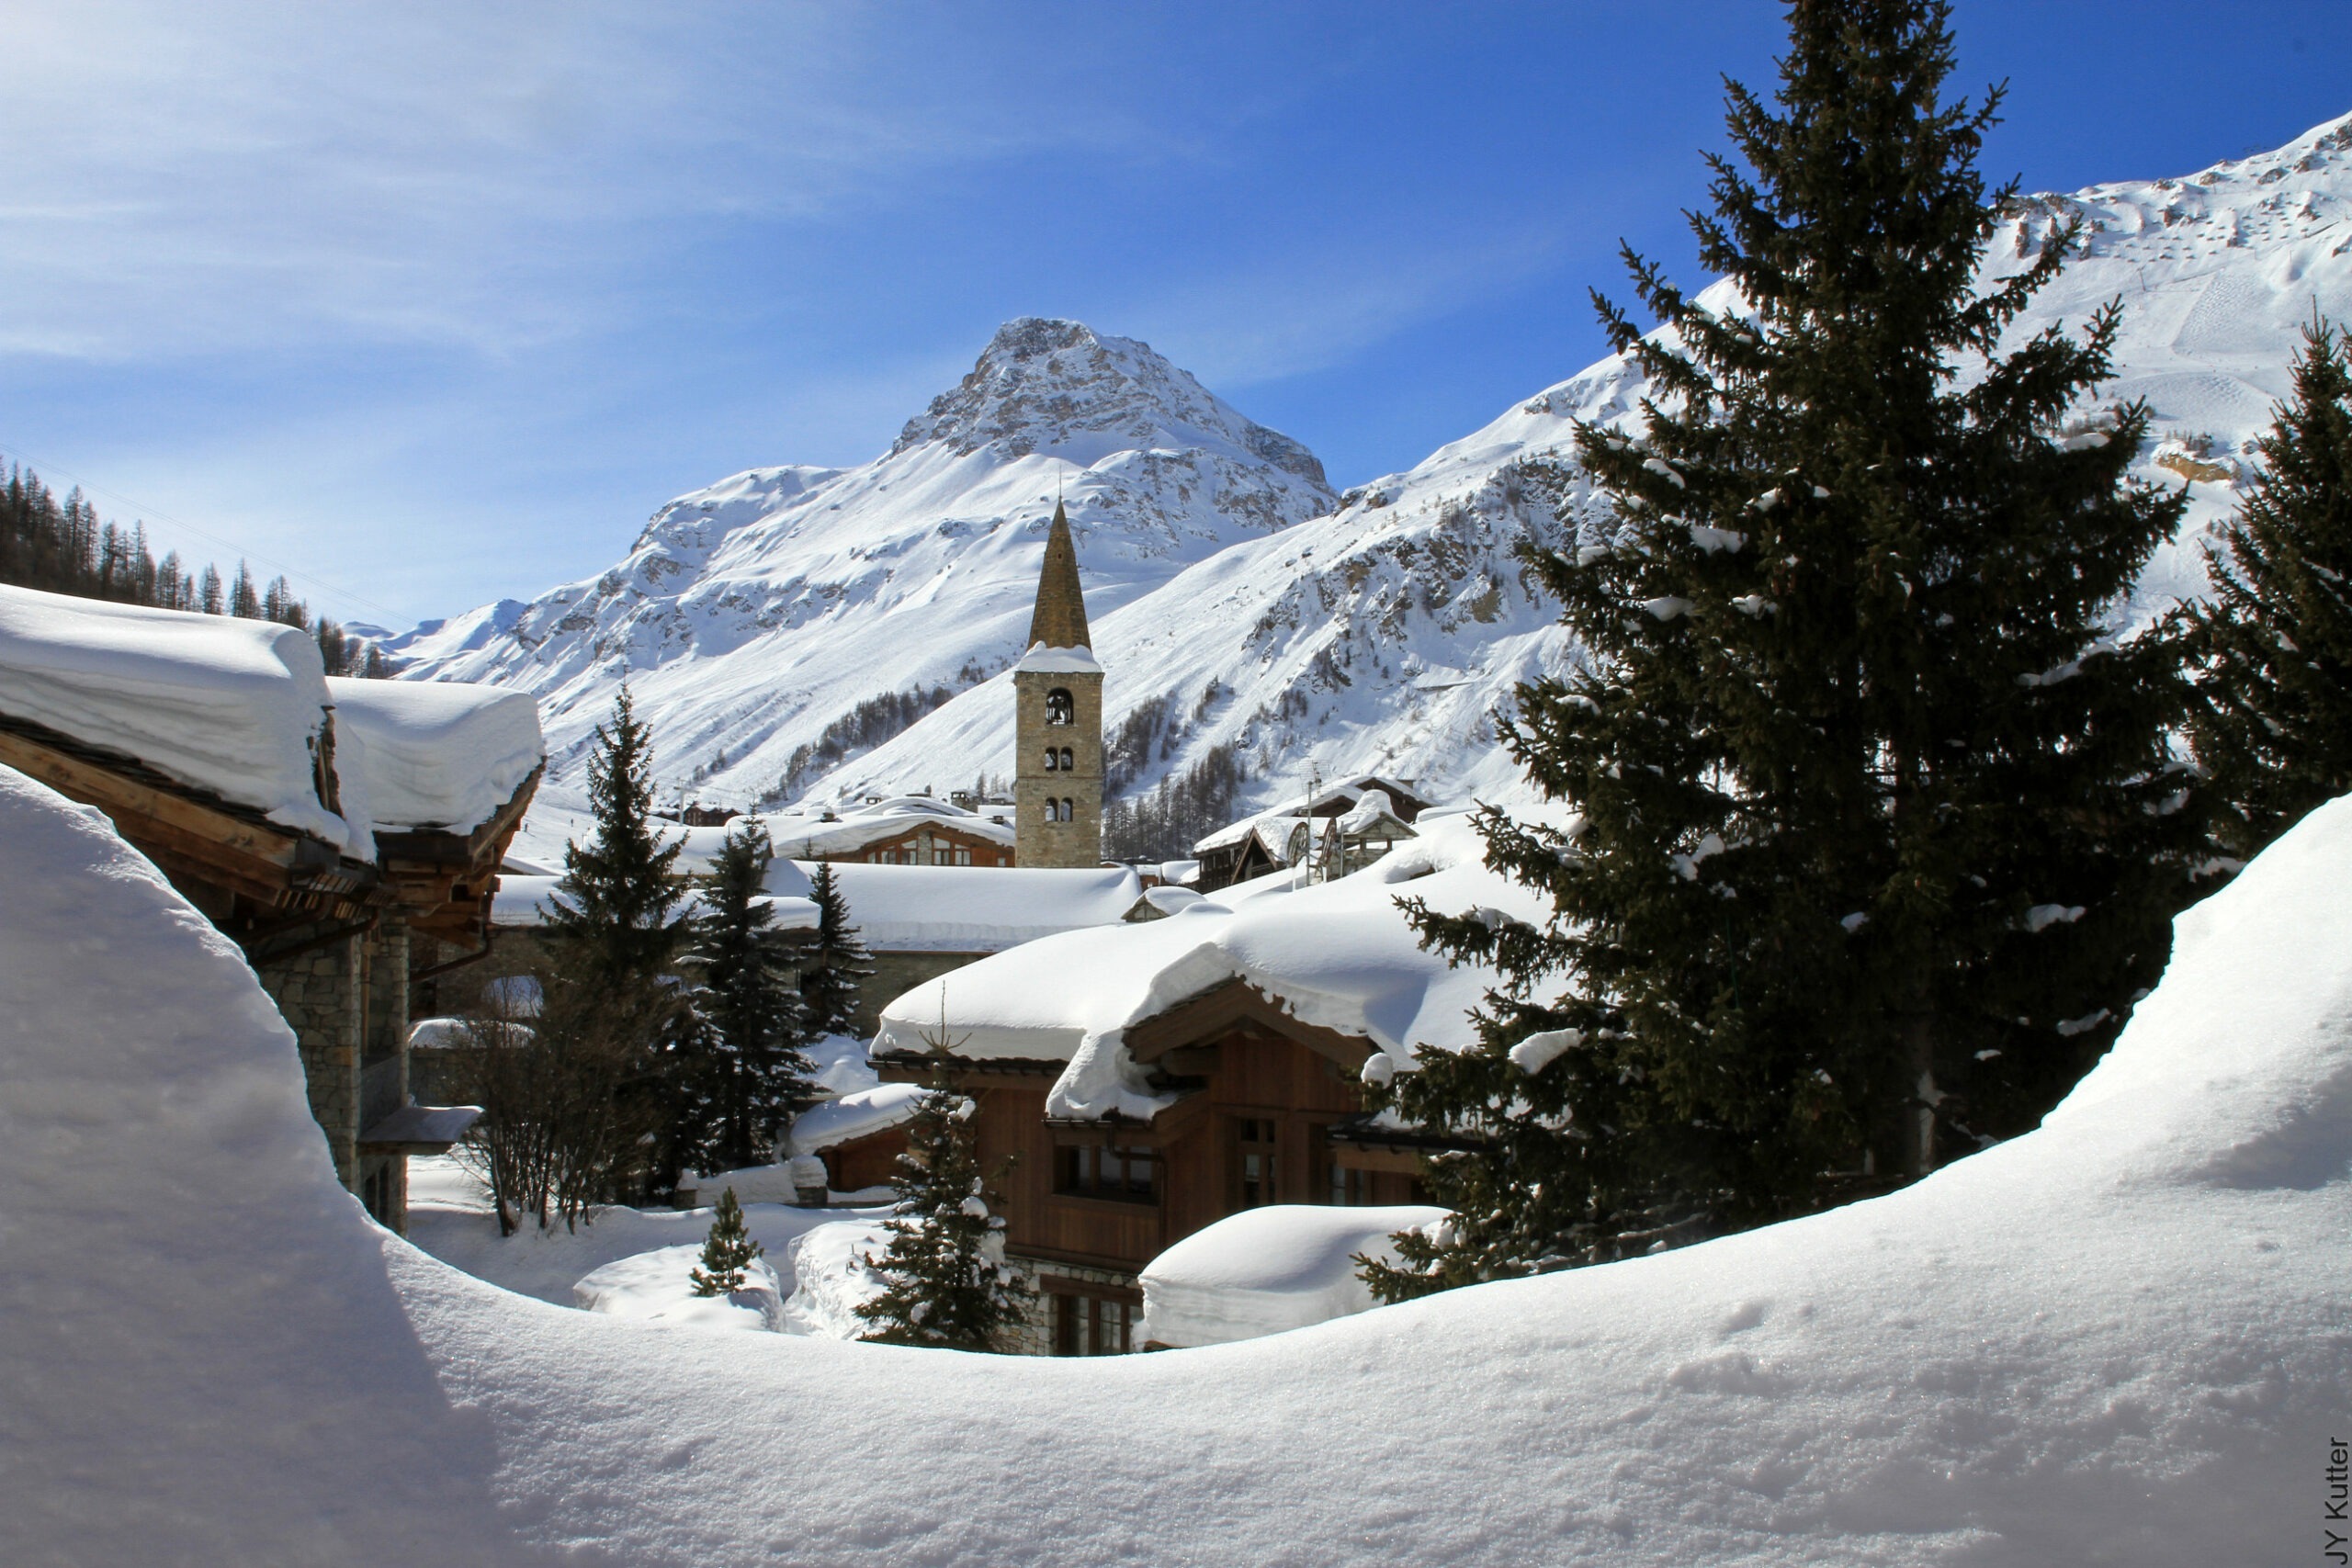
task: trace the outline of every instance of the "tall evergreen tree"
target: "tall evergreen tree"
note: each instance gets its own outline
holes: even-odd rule
[[[733,825],[705,884],[700,912],[691,920],[692,958],[699,981],[695,1000],[703,1057],[691,1094],[690,1113],[707,1168],[736,1168],[769,1156],[781,1132],[799,1111],[825,1097],[812,1078],[813,1066],[797,1046],[804,1034],[804,1008],[792,976],[797,955],[791,935],[777,927],[764,884],[774,851],[758,819],[746,818]]]
[[[543,935],[553,972],[538,1029],[560,1049],[570,1050],[592,1101],[609,1107],[605,1117],[575,1119],[582,1148],[577,1162],[596,1168],[577,1184],[606,1200],[659,1198],[668,1191],[685,1157],[669,1140],[679,1122],[675,1104],[690,1054],[682,1050],[682,1032],[694,1023],[673,974],[684,944],[684,922],[676,911],[682,894],[670,874],[683,845],[662,842],[654,828],[650,739],[624,686],[609,721],[596,729],[588,771],[594,829],[587,842],[571,844]],[[623,1169],[623,1149],[636,1151]]]
[[[550,943],[582,954],[582,972],[617,990],[647,986],[674,963],[685,932],[676,911],[682,894],[672,874],[683,844],[662,842],[655,826],[651,746],[649,730],[635,715],[632,694],[625,685],[616,699],[612,717],[595,729],[588,770],[588,792],[594,829],[588,842],[567,846],[566,871],[546,929]]]
[[[2325,323],[2313,323],[2294,366],[2291,395],[2257,446],[2262,465],[2210,567],[2214,597],[2192,611],[2200,694],[2189,725],[2195,754],[2211,776],[2219,837],[2234,856],[2247,859],[2315,806],[2352,790],[2352,347]]]
[[[800,989],[805,1010],[806,1040],[815,1040],[829,1034],[854,1035],[858,1032],[857,1017],[862,980],[871,976],[870,954],[860,940],[859,929],[850,923],[850,911],[831,864],[820,862],[814,875],[811,896],[820,913],[814,943],[806,950],[801,970]]]
[[[1943,101],[1953,49],[1941,0],[1795,0],[1774,104],[1731,85],[1726,122],[1741,160],[1713,157],[1712,211],[1691,217],[1702,264],[1739,291],[1719,306],[1684,294],[1628,249],[1636,292],[1670,332],[1648,338],[1596,295],[1611,341],[1647,373],[1651,391],[1633,429],[1580,428],[1577,450],[1601,500],[1576,512],[1577,547],[1527,555],[1585,651],[1582,670],[1522,687],[1509,745],[1543,793],[1574,809],[1557,828],[1484,818],[1489,863],[1550,897],[1545,926],[1417,915],[1429,940],[1500,971],[1473,1050],[1437,1056],[1375,1096],[1471,1145],[1432,1167],[1431,1187],[1458,1214],[1449,1235],[1400,1240],[1401,1269],[1369,1270],[1388,1295],[1627,1254],[1806,1211],[2030,1125],[2104,1049],[2135,992],[2159,974],[2195,835],[2166,739],[2182,709],[2181,638],[2168,628],[2125,636],[2120,604],[2182,503],[2124,478],[2147,415],[2130,406],[2105,429],[2063,439],[2059,423],[2108,375],[2118,310],[2003,349],[2002,333],[2058,272],[2077,236],[2064,230],[2019,271],[1976,285],[2008,187],[1988,195],[1974,161],[1996,105]]]
[[[883,1257],[869,1260],[887,1283],[883,1292],[856,1309],[859,1316],[876,1326],[863,1337],[879,1342],[973,1350],[998,1349],[1003,1333],[1021,1320],[1034,1292],[1004,1260],[1004,1220],[991,1213],[967,1124],[976,1102],[956,1092],[943,1067],[935,1073],[916,1114],[908,1124],[910,1147],[899,1158],[899,1198],[884,1227],[891,1236]]]

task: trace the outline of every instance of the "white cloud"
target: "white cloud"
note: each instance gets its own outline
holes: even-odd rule
[[[41,10],[11,9],[0,30],[0,350],[102,359],[296,345],[333,338],[450,343],[503,354],[549,342],[628,310],[647,272],[694,245],[696,222],[744,216],[819,220],[854,204],[892,201],[926,175],[1057,141],[1142,139],[1114,114],[1040,117],[1005,85],[967,79],[944,92],[932,73],[908,69],[890,23],[922,15],[814,6],[714,9],[577,2],[554,6],[217,5],[98,0]]]

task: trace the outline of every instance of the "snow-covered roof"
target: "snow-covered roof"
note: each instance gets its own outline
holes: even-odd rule
[[[1218,984],[1239,978],[1267,994],[1303,1022],[1366,1039],[1407,1063],[1421,1048],[1457,1049],[1473,1038],[1465,1015],[1496,980],[1478,964],[1455,965],[1422,946],[1396,900],[1408,894],[1444,912],[1487,908],[1532,921],[1545,917],[1541,897],[1484,866],[1483,842],[1467,814],[1430,812],[1420,817],[1420,836],[1354,874],[1293,888],[1289,874],[1220,891],[1159,919],[1075,932],[998,954],[919,986],[883,1008],[874,1052],[917,1051],[943,1017],[965,1057],[1064,1061],[1069,1064],[1049,1095],[1048,1113],[1065,1117],[1152,1116],[1169,1101],[1147,1087],[1123,1044],[1126,1029]]]
[[[1042,642],[1031,646],[1012,668],[1019,671],[1058,673],[1102,673],[1102,668],[1090,649],[1085,647],[1050,648]]]
[[[492,923],[495,928],[535,929],[548,925],[563,877],[502,874],[492,906]],[[805,895],[810,885],[806,873],[795,863],[780,857],[770,863],[764,885],[770,891],[761,899],[773,910],[775,928],[787,931],[815,929],[820,917],[815,903]],[[690,915],[701,908],[700,891],[688,889],[681,899],[677,912]],[[778,888],[799,888],[800,892],[781,892]]]
[[[831,866],[849,913],[868,949],[879,952],[925,951],[990,953],[1061,933],[1118,923],[1142,895],[1140,877],[1124,865],[1095,869],[947,867],[870,864],[852,862]]]
[[[553,908],[556,890],[562,879],[559,876],[527,876],[502,874],[494,896],[491,918],[493,927],[526,929],[545,926]]]
[[[1326,785],[1302,799],[1290,800],[1229,824],[1202,838],[1193,846],[1195,856],[1235,845],[1255,835],[1265,849],[1278,860],[1287,859],[1286,847],[1293,828],[1299,820],[1333,815],[1357,807],[1369,795],[1377,794],[1386,802],[1389,810],[1402,818],[1396,803],[1399,798],[1418,800],[1408,784],[1373,773],[1363,773]]]
[[[464,835],[480,827],[507,803],[545,757],[536,701],[528,693],[461,683],[329,678],[325,683],[334,706],[339,744],[355,732],[364,738],[368,805],[377,825],[387,829],[430,829]]]
[[[1394,1262],[1393,1235],[1442,1221],[1452,1212],[1430,1205],[1364,1207],[1283,1204],[1242,1210],[1193,1233],[1149,1262],[1139,1274],[1146,1309],[1140,1338],[1176,1348],[1231,1342],[1306,1326],[1372,1308],[1375,1300],[1356,1271],[1355,1256],[1363,1253]]]
[[[897,838],[927,825],[947,828],[1008,847],[1015,842],[1014,826],[991,815],[976,812],[932,796],[903,796],[848,811],[831,821],[797,813],[779,814],[763,818],[778,854],[805,859],[855,852],[873,843]]]
[[[922,1086],[911,1083],[889,1083],[843,1095],[804,1111],[792,1123],[788,1147],[792,1155],[811,1155],[899,1126],[914,1116],[926,1091]]]
[[[265,621],[131,606],[0,585],[0,714],[38,724],[85,744],[130,756],[170,779],[232,804],[260,810],[273,822],[322,840],[356,860],[373,860],[364,737],[341,738],[334,752],[342,813],[330,812],[318,797],[312,754],[327,723],[331,699],[316,642],[303,630]]]

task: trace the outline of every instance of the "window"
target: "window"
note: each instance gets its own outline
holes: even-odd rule
[[[968,866],[972,864],[972,852],[969,849],[958,848],[953,852],[953,864],[959,866]]]
[[[1247,1208],[1278,1202],[1276,1123],[1269,1119],[1241,1119],[1237,1124],[1237,1208]]]
[[[1060,803],[1060,820],[1067,822],[1073,821],[1075,813],[1073,799],[1065,796]]]
[[[1044,757],[1044,766],[1046,771],[1057,771],[1059,752],[1054,747],[1046,747]]]
[[[1056,688],[1048,692],[1046,700],[1046,715],[1047,725],[1065,726],[1074,723],[1074,703],[1070,693],[1067,689]]]
[[[1155,1157],[1151,1151],[1085,1145],[1065,1146],[1056,1150],[1056,1190],[1058,1193],[1141,1203],[1155,1202]]]
[[[1072,749],[1065,747],[1058,750],[1058,766],[1060,771],[1066,772],[1072,771],[1074,767]]]
[[[1329,1203],[1337,1206],[1368,1206],[1374,1201],[1371,1194],[1372,1172],[1341,1167],[1335,1159],[1329,1163]]]
[[[1136,1310],[1126,1301],[1057,1292],[1052,1296],[1054,1353],[1058,1356],[1085,1356],[1126,1354],[1132,1349],[1132,1333]]]

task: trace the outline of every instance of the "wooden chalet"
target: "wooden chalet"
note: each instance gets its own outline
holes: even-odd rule
[[[205,656],[222,643],[170,625],[218,618],[97,606],[10,589],[0,668],[9,700],[0,701],[0,761],[100,812],[220,931],[237,944],[297,1036],[310,1101],[339,1177],[387,1226],[404,1226],[408,1155],[447,1149],[473,1117],[462,1109],[412,1105],[406,1077],[411,981],[483,952],[499,863],[537,787],[541,751],[530,699],[469,688],[443,688],[428,705],[505,709],[492,720],[508,737],[505,776],[520,775],[508,795],[465,832],[393,823],[368,834],[345,823],[335,705],[318,671],[314,649],[271,678],[240,671],[250,703],[213,701],[220,716],[201,733],[225,754],[309,750],[311,774],[299,817],[322,829],[288,825],[288,810],[263,810],[187,776],[201,770],[160,743],[161,761],[133,754],[132,745],[93,740],[136,731],[107,708],[110,687],[72,666],[83,644],[116,638],[104,651],[118,661],[139,659],[142,681],[184,683],[193,697],[219,699]],[[258,640],[292,629],[247,627],[223,635]],[[352,741],[371,790],[373,749]],[[349,829],[342,846],[322,836],[326,828]],[[401,780],[386,779],[384,794],[398,798]],[[41,637],[58,626],[67,629],[50,645]],[[28,717],[28,706],[58,722]],[[292,723],[300,734],[269,732]]]
[[[1125,1052],[1174,1102],[1150,1119],[1057,1120],[1048,1113],[1048,1093],[1069,1065],[1060,1059],[952,1059],[952,1080],[977,1101],[974,1138],[984,1168],[1006,1168],[995,1180],[1011,1256],[1029,1265],[1042,1295],[1042,1314],[1025,1348],[1064,1355],[1116,1353],[1142,1348],[1133,1336],[1143,1301],[1136,1275],[1165,1248],[1227,1214],[1269,1203],[1396,1204],[1418,1201],[1420,1155],[1408,1140],[1371,1129],[1363,1113],[1359,1073],[1376,1047],[1370,1038],[1302,1023],[1276,996],[1233,978],[1188,998],[1126,1030]],[[922,1051],[880,1049],[875,1062],[887,1081],[924,1081],[936,1059]]]

